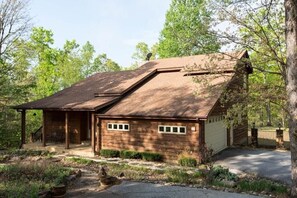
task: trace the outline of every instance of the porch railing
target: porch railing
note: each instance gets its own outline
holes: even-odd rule
[[[42,139],[42,127],[44,126],[41,126],[41,127],[36,130],[36,131],[31,133],[30,140],[31,142],[35,142],[39,140],[40,142]]]

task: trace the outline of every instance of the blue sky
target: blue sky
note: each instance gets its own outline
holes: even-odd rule
[[[89,41],[95,46],[97,54],[106,53],[108,57],[114,60],[122,66],[129,66],[133,61],[131,57],[138,42],[143,41],[150,45],[158,41],[159,33],[162,29],[165,19],[165,14],[169,7],[171,0],[30,0],[30,15],[33,19],[33,26],[41,26],[54,32],[55,47],[62,47],[66,40],[70,40],[74,39],[81,45]]]

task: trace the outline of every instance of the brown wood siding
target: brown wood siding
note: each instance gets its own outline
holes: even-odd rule
[[[179,155],[184,152],[193,154],[199,160],[198,151],[199,129],[197,129],[198,124],[195,127],[195,123],[187,122],[164,122],[141,120],[136,121],[126,120],[102,120],[101,126],[102,128],[102,149],[106,149],[129,150],[155,152],[163,155],[165,160],[177,160]],[[158,125],[182,126],[186,126],[186,134],[167,134],[158,132]],[[130,131],[107,130],[107,123],[128,123],[130,126]],[[196,131],[191,131],[192,126],[193,128],[194,126]]]
[[[45,125],[45,129],[46,141],[49,142],[65,142],[65,112],[57,111],[46,111]],[[85,140],[87,137],[87,122],[86,124],[87,118],[86,120],[87,115],[86,112],[68,112],[68,127],[70,135],[70,143],[80,144],[81,140]]]

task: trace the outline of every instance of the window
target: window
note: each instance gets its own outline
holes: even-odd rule
[[[129,131],[129,124],[115,123],[108,123],[107,125],[107,129],[110,130],[127,131]]]
[[[186,127],[184,126],[169,126],[159,125],[158,128],[158,132],[161,133],[165,133],[180,134],[186,134]]]

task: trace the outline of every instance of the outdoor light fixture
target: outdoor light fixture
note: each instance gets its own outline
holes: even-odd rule
[[[255,129],[255,122],[253,122],[252,125],[253,129]]]

